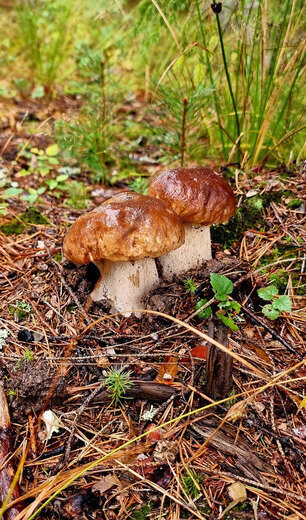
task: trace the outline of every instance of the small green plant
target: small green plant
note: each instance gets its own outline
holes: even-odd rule
[[[203,309],[197,314],[199,318],[208,319],[212,314],[212,310],[211,306],[209,306]],[[198,311],[202,307],[207,304],[208,300],[206,299],[202,299],[198,301],[195,306],[195,311]]]
[[[59,151],[57,143],[52,145],[48,146],[45,151],[40,149],[36,147],[28,147],[20,153],[20,156],[25,158],[30,161],[28,169],[23,168],[18,172],[18,177],[23,177],[34,174],[44,177],[49,174],[52,169],[60,163],[56,157]]]
[[[166,155],[171,154],[173,161],[173,151],[175,154],[174,159],[180,159],[180,165],[184,166],[185,158],[199,159],[201,148],[200,139],[203,134],[203,127],[201,123],[205,104],[207,99],[209,90],[200,83],[196,87],[190,83],[186,88],[185,83],[177,85],[177,79],[173,73],[170,82],[165,85],[159,85],[158,90],[157,111],[164,128],[154,127],[154,139],[157,145],[164,149]]]
[[[146,178],[142,176],[139,176],[134,179],[130,181],[129,181],[128,185],[131,191],[145,195],[147,194],[148,188],[148,183]]]
[[[34,352],[30,349],[25,349],[23,356],[25,361],[28,363],[33,361],[34,357]]]
[[[292,309],[292,303],[290,297],[287,295],[279,295],[277,287],[275,285],[271,285],[265,288],[262,288],[257,291],[260,298],[266,301],[270,301],[270,303],[263,306],[262,311],[265,316],[272,320],[276,319],[280,316],[281,312],[290,312]]]
[[[54,179],[49,179],[45,181],[45,182],[48,187],[48,188],[52,193],[52,195],[58,198],[61,196],[61,192],[63,192],[67,190],[67,184],[66,182],[69,177],[65,174],[60,174]]]
[[[196,282],[191,278],[186,278],[183,282],[187,293],[189,293],[193,295],[195,294],[199,287],[199,284]]]
[[[67,188],[68,198],[65,202],[71,207],[77,209],[85,209],[87,205],[88,198],[86,186],[82,182],[74,181],[70,182],[72,183],[67,184]]]
[[[232,330],[238,330],[238,328],[234,321],[234,313],[239,313],[241,307],[239,303],[235,301],[230,300],[229,297],[233,290],[233,284],[230,279],[225,276],[220,275],[216,273],[211,273],[210,278],[211,283],[213,290],[215,294],[215,298],[219,301],[218,308],[220,309],[217,313],[217,317],[226,325]]]
[[[201,494],[200,487],[201,482],[203,478],[202,475],[198,474],[192,469],[190,469],[186,475],[182,477],[182,483],[184,490],[186,493],[190,498],[195,499]]]
[[[12,186],[4,190],[3,195],[2,193],[2,198],[5,200],[12,198],[18,198],[21,193],[23,193],[23,189],[18,186],[18,183],[17,186]]]
[[[23,300],[17,300],[15,305],[9,305],[9,311],[10,313],[17,321],[18,322],[22,321],[28,317],[32,311],[32,306],[27,302]]]
[[[128,389],[132,386],[131,377],[132,374],[131,371],[124,372],[122,367],[118,369],[113,367],[111,367],[106,375],[103,380],[105,386],[111,398],[112,402],[118,404],[124,397],[124,395]]]
[[[7,208],[9,204],[4,202],[2,203],[0,203],[0,216],[4,216],[7,215]]]
[[[131,520],[148,520],[149,518],[149,516],[148,516],[151,511],[153,507],[153,504],[149,503],[150,504],[145,504],[135,511],[134,512],[131,518]]]
[[[30,188],[28,188],[28,193],[24,194],[23,193],[22,199],[30,203],[30,204],[34,204],[36,202],[41,202],[41,198],[40,195],[42,195],[46,190],[46,188],[44,187],[39,187],[38,189]]]
[[[56,262],[60,263],[62,259],[62,254],[60,250],[59,252],[58,252],[54,255],[54,259]]]
[[[212,288],[216,299],[219,303],[217,305],[218,310],[216,314],[221,321],[232,330],[239,330],[234,320],[241,308],[240,304],[238,302],[228,299],[233,290],[233,284],[229,278],[215,273],[211,273],[210,278]],[[201,318],[208,319],[212,314],[212,309],[210,305],[197,314]],[[198,310],[207,303],[207,299],[201,299],[195,306],[195,310]]]

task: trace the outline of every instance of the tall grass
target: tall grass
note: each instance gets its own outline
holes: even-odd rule
[[[51,92],[56,81],[61,81],[69,76],[73,70],[73,62],[71,58],[73,54],[75,33],[82,11],[82,3],[78,0],[25,0],[16,7],[16,18],[18,26],[18,37],[21,44],[22,52],[27,61],[33,86],[40,85],[44,87],[46,93]]]
[[[241,162],[250,167],[268,162],[273,163],[286,162],[299,156],[303,142],[303,135],[298,132],[303,131],[302,116],[302,74],[305,63],[305,41],[303,37],[303,3],[297,0],[248,2],[241,0],[236,2],[224,1],[220,13],[214,2],[212,8],[199,0],[191,3],[187,18],[191,28],[188,43],[195,39],[203,45],[201,55],[198,59],[202,66],[207,85],[211,87],[211,106],[203,116],[207,123],[211,149],[218,150],[219,160],[223,162]],[[189,69],[195,69],[195,56],[188,53],[184,55],[188,63]],[[171,78],[169,74],[163,79],[164,89],[171,88]],[[209,159],[209,149],[203,149],[203,156]],[[185,25],[183,21],[183,37],[186,41]],[[197,80],[193,76],[194,88],[197,88]],[[175,71],[178,76],[177,60],[175,61]],[[184,73],[184,65],[181,64],[181,77]],[[213,129],[213,125],[218,126],[218,132]],[[192,30],[196,23],[197,33]],[[179,25],[173,29],[179,31]]]
[[[222,55],[227,52],[229,67],[223,59],[224,74],[227,78],[227,83],[222,85],[222,74],[219,74],[219,84],[216,88],[219,93],[224,128],[232,138],[232,141],[236,140],[241,130],[240,143],[244,155],[243,162],[253,166],[273,158],[277,161],[287,161],[291,152],[299,153],[302,140],[285,142],[292,134],[292,130],[298,131],[302,126],[300,122],[302,108],[298,101],[298,85],[302,80],[301,74],[304,64],[304,43],[301,29],[302,11],[302,3],[292,0],[281,2],[266,0],[252,4],[239,0],[235,7],[229,13],[227,24],[221,24],[222,12],[216,15],[219,38]],[[231,161],[233,148],[229,142],[229,152],[223,159]],[[234,81],[235,87],[233,92],[229,78],[230,72]],[[296,95],[296,103],[290,107],[290,100]],[[235,35],[236,45],[234,45],[233,35]]]
[[[155,127],[152,139],[160,132],[160,142],[163,147],[163,137],[173,131],[166,126],[173,123],[173,114],[176,110],[174,97],[180,100],[194,96],[202,89],[201,108],[190,122],[184,161],[239,163],[248,168],[266,164],[273,165],[301,158],[304,139],[303,124],[303,73],[305,65],[305,39],[303,35],[303,17],[305,9],[302,0],[224,0],[221,11],[204,0],[141,0],[137,3],[123,0],[110,3],[106,0],[83,2],[70,0],[29,0],[19,5],[17,18],[20,39],[23,43],[22,57],[26,57],[33,83],[43,85],[46,91],[51,90],[56,83],[75,82],[83,83],[79,91],[85,93],[92,85],[92,78],[83,76],[85,57],[80,58],[78,49],[85,48],[103,57],[106,51],[112,58],[112,65],[120,75],[121,89],[144,93],[144,99],[156,107],[161,97],[168,100],[170,119],[164,118]],[[169,160],[180,161],[177,144],[182,130],[179,130],[172,149],[168,142],[164,147]],[[91,125],[89,113],[85,126]]]

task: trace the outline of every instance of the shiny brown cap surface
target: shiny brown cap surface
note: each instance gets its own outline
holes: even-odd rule
[[[148,257],[158,257],[180,246],[184,241],[184,228],[182,222],[178,216],[165,206],[163,202],[154,198],[130,192],[123,192],[109,199],[92,211],[83,215],[76,220],[69,230],[65,237],[63,247],[64,254],[67,259],[77,264],[81,264],[106,259],[112,261],[133,261]]]
[[[236,208],[236,203],[234,194],[230,186],[227,181],[210,169],[201,167],[195,167],[193,168],[179,168],[170,170],[166,170],[159,175],[151,184],[148,191],[148,195],[155,197],[161,200],[180,216],[183,221],[196,225],[210,225],[214,223],[226,223],[234,213]]]

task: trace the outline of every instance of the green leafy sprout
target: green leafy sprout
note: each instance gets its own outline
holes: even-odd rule
[[[263,306],[262,311],[265,316],[272,320],[276,319],[280,316],[281,312],[290,312],[292,309],[292,303],[290,297],[287,295],[279,295],[277,287],[274,284],[269,286],[258,290],[258,296],[262,299],[271,302]]]
[[[142,176],[139,176],[129,182],[128,185],[131,191],[145,195],[147,194],[148,188],[148,183],[146,178]]]
[[[25,361],[28,362],[32,362],[34,358],[34,352],[30,349],[25,349],[24,354],[23,356]]]
[[[190,278],[186,278],[183,282],[187,293],[189,293],[193,295],[195,294],[199,287],[199,284],[189,277]]]
[[[23,300],[17,300],[16,305],[9,305],[9,311],[12,316],[17,320],[17,322],[23,321],[24,319],[28,317],[32,310],[32,306],[27,302]]]
[[[21,169],[18,174],[18,177],[22,177],[27,176],[33,174],[37,174],[44,178],[53,168],[53,167],[59,164],[59,162],[56,156],[59,152],[58,144],[52,144],[47,147],[45,151],[37,148],[38,147],[27,148],[20,153],[21,156],[27,159],[30,159],[30,164],[28,169]]]
[[[133,372],[129,371],[125,372],[124,371],[123,367],[119,368],[119,369],[111,367],[108,372],[106,376],[102,380],[111,398],[112,402],[117,404],[123,399],[126,392],[132,385],[131,377]]]
[[[211,306],[209,306],[199,311],[201,312],[198,312],[198,315],[200,318],[207,319],[212,315],[212,310]],[[207,304],[208,300],[206,299],[200,299],[195,306],[195,310],[197,311],[202,307]]]
[[[238,330],[238,327],[233,319],[240,311],[241,307],[239,303],[228,298],[233,291],[233,284],[231,280],[225,276],[220,275],[216,273],[211,273],[210,278],[211,285],[216,299],[219,302],[217,306],[218,307],[217,316],[221,321],[233,331]],[[208,319],[212,314],[212,310],[211,306],[209,306],[199,312],[198,315],[201,318]],[[201,299],[195,306],[195,310],[198,310],[207,303],[207,299]]]

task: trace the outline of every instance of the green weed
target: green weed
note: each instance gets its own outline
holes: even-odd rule
[[[132,373],[130,371],[124,372],[122,367],[118,369],[111,367],[108,372],[107,375],[103,378],[103,382],[107,390],[112,401],[117,405],[123,399],[126,392],[132,385],[131,378]]]
[[[258,292],[259,297],[266,301],[270,301],[270,303],[263,306],[262,311],[265,316],[272,320],[276,319],[280,316],[282,312],[290,312],[292,309],[292,303],[290,297],[287,295],[279,295],[277,287],[274,285],[267,286],[269,287],[259,289]]]
[[[191,294],[194,295],[198,289],[200,285],[191,278],[188,278],[183,281],[185,288],[186,292]]]
[[[8,309],[10,313],[18,323],[22,321],[28,317],[32,311],[32,306],[27,302],[23,300],[17,300],[15,305],[9,305]]]
[[[227,326],[234,331],[239,329],[234,320],[234,319],[238,320],[238,315],[240,311],[241,307],[239,303],[229,298],[230,295],[233,291],[233,284],[230,279],[225,276],[222,276],[216,273],[211,273],[210,278],[211,285],[214,293],[215,298],[218,302],[216,316]],[[210,305],[199,312],[198,315],[201,318],[207,319],[212,315],[213,311]],[[195,306],[195,310],[197,311],[207,304],[207,299],[200,299]]]

